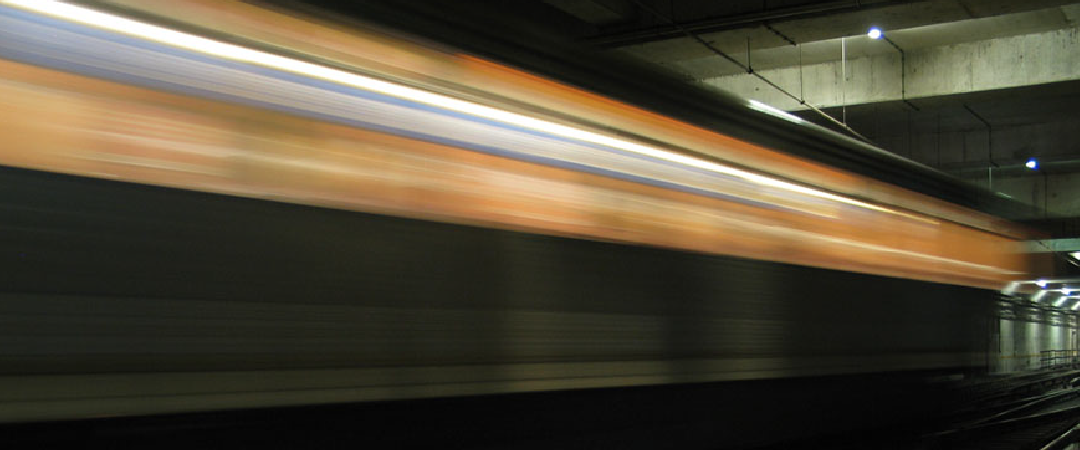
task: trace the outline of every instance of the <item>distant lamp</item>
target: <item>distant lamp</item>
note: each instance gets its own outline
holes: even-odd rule
[[[1047,281],[1045,280],[1039,279],[1041,280],[1037,280],[1036,283],[1040,288],[1045,288],[1047,284]]]
[[[883,31],[879,28],[875,27],[868,29],[867,35],[869,38],[877,40],[877,39],[881,39],[884,35]]]
[[[1072,258],[1080,260],[1080,251],[1074,251],[1070,253],[1070,255]]]
[[[1038,165],[1038,161],[1034,158],[1030,158],[1025,164],[1025,168],[1026,167],[1030,169],[1037,169]]]

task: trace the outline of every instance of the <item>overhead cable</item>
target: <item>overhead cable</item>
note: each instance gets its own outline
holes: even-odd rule
[[[633,0],[638,6],[670,24],[681,32],[708,49],[713,53],[732,63],[748,74],[755,77],[781,93],[818,114],[857,138],[867,143],[873,142],[850,127],[846,124],[826,113],[819,108],[794,95],[748,66],[706,41],[696,33],[687,29],[665,15],[638,0]]]

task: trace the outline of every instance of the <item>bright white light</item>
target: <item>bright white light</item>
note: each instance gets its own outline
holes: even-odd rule
[[[1040,279],[1035,282],[1040,288],[1045,288],[1047,284],[1047,281],[1045,280]]]
[[[1070,256],[1075,259],[1080,259],[1080,251],[1075,251],[1070,253]]]
[[[1078,302],[1071,308],[1074,310],[1080,310],[1080,302]]]
[[[232,60],[253,64],[329,81],[487,119],[610,147],[735,177],[757,184],[773,187],[877,211],[917,219],[918,217],[900,211],[777,179],[699,158],[616,138],[443,95],[307,62],[214,40],[54,0],[0,0],[0,4],[4,4],[35,12],[172,46]],[[759,102],[751,101],[751,107],[794,122],[803,122],[800,118]]]
[[[1060,307],[1064,303],[1066,299],[1065,297],[1062,297],[1055,301],[1054,306],[1056,307]]]
[[[871,38],[872,39],[879,39],[884,36],[882,30],[876,27],[873,27],[868,30],[867,36]]]
[[[1032,158],[1025,163],[1026,167],[1030,169],[1035,169],[1038,167],[1038,163],[1036,159]]]
[[[1061,291],[1063,296],[1070,296],[1072,293],[1073,292],[1068,289],[1064,289]]]
[[[796,123],[800,123],[804,121],[802,119],[794,115],[779,109],[765,104],[756,100],[749,100],[748,102],[750,107],[755,110]]]

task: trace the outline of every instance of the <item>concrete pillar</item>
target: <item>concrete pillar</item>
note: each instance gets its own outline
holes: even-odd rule
[[[1042,314],[1037,312],[1035,318],[1025,324],[1027,334],[1024,346],[1023,370],[1035,370],[1039,368],[1039,352],[1041,349],[1043,324],[1039,321],[1037,316]]]
[[[992,373],[1005,373],[1015,371],[1014,362],[1016,354],[1016,337],[1014,332],[1015,324],[1014,320],[1001,319],[999,326],[999,352],[992,360],[993,367],[989,368]]]

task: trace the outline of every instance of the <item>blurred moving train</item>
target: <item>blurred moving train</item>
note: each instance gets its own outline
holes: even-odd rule
[[[0,202],[2,235],[0,311],[0,421],[23,421],[299,404],[927,369],[975,370],[985,366],[994,289],[1025,275],[1025,260],[1014,248],[1023,231],[995,217],[788,154],[429,42],[369,27],[347,28],[238,1],[104,1],[0,0]],[[732,105],[761,120],[795,119],[758,103]]]

